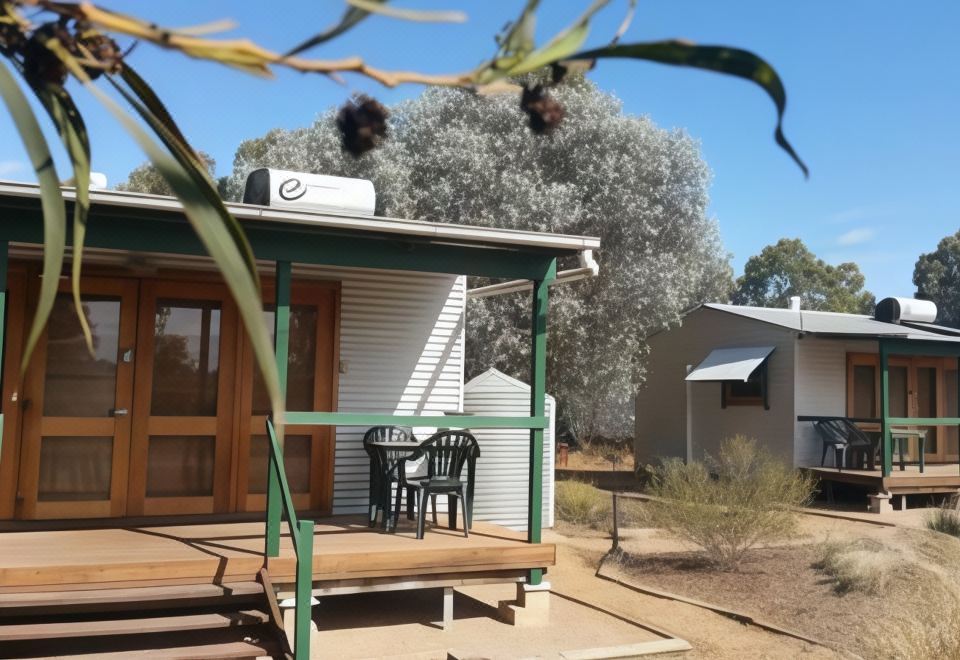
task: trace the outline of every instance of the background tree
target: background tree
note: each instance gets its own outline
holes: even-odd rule
[[[388,139],[380,148],[357,159],[341,154],[333,113],[322,114],[310,127],[289,131],[275,130],[240,145],[226,188],[230,198],[239,200],[247,173],[265,166],[370,179],[376,184],[378,213],[426,220],[600,236],[600,277],[552,288],[547,388],[558,397],[562,418],[580,438],[632,435],[632,394],[643,379],[643,337],[677,320],[681,311],[701,301],[727,299],[733,282],[727,254],[720,242],[716,222],[707,216],[709,173],[696,142],[683,132],[659,129],[646,117],[624,116],[619,100],[580,78],[553,92],[567,113],[563,122],[547,139],[530,134],[524,115],[512,100],[501,97],[485,98],[455,90],[434,89],[392,108]],[[512,294],[472,300],[468,308],[468,377],[493,366],[524,380],[528,379],[529,294]]]
[[[915,266],[913,277],[913,282],[917,289],[916,296],[934,301],[938,308],[938,322],[953,327],[960,327],[960,230],[957,233],[943,238],[938,244],[936,251],[929,253],[921,254]]]
[[[174,195],[173,191],[161,172],[149,161],[143,163],[130,172],[125,181],[117,184],[116,189],[121,191],[136,192],[160,195]],[[196,155],[203,164],[211,178],[215,178],[216,161],[210,154],[199,150]]]
[[[800,239],[788,239],[784,238],[747,260],[743,275],[737,279],[733,300],[734,304],[768,307],[787,307],[791,296],[800,296],[804,309],[851,313],[871,313],[875,303],[874,295],[864,289],[865,279],[856,263],[848,262],[833,266],[816,257]]]

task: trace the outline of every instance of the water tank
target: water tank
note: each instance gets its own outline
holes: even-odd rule
[[[902,321],[932,323],[937,319],[937,306],[933,301],[899,297],[889,297],[881,300],[876,304],[874,316],[875,320],[898,324]]]
[[[373,184],[370,180],[339,177],[263,168],[249,173],[245,186],[243,203],[295,210],[374,215],[376,197]]]

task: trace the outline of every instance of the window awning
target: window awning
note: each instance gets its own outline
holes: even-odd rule
[[[715,349],[687,375],[686,380],[691,381],[721,382],[726,381],[747,381],[752,373],[768,358],[775,348],[771,346],[763,347],[744,347]]]

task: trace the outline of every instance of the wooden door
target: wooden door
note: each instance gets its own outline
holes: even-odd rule
[[[25,519],[123,516],[126,512],[127,471],[130,443],[137,294],[136,282],[88,277],[82,283],[82,302],[93,338],[93,354],[88,350],[67,282],[62,283],[45,332],[38,343],[24,381],[23,424],[17,515]],[[39,282],[32,287],[34,299]]]
[[[939,358],[916,357],[912,360],[911,369],[913,404],[912,416],[921,417],[940,417],[944,416],[943,361]],[[943,438],[943,427],[923,427],[919,430],[925,434],[924,460],[931,462],[942,462],[945,458]],[[911,439],[910,444],[911,459],[918,455],[917,439]]]
[[[338,337],[339,284],[332,282],[302,282],[294,285],[291,292],[289,351],[286,407],[291,411],[332,411],[336,408]],[[241,386],[238,392],[237,497],[238,511],[259,511],[265,508],[268,457],[265,424],[270,407],[268,397],[248,343],[244,340],[241,355]],[[286,471],[295,506],[299,509],[327,513],[332,509],[335,428],[308,426],[286,426],[284,449]],[[264,318],[272,332],[274,318],[274,290],[269,282],[264,287],[265,306]]]
[[[231,430],[237,332],[237,314],[225,286],[207,283],[143,280],[141,287],[130,471],[128,515],[187,514],[225,512],[230,510]]]

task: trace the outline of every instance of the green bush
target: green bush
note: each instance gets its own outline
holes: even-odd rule
[[[599,529],[609,529],[611,525],[611,515],[612,505],[610,493],[602,491],[587,483],[573,480],[565,480],[556,482],[555,491],[555,498],[556,514],[559,520],[576,525],[581,525]]]
[[[757,545],[787,538],[795,531],[798,516],[794,508],[808,504],[814,491],[814,480],[786,466],[752,440],[738,436],[722,442],[718,458],[707,457],[706,461],[686,464],[678,460],[669,460],[654,471],[648,490],[655,499],[647,504],[646,513],[651,524],[701,548],[708,561],[723,569],[735,569],[749,550]]]

